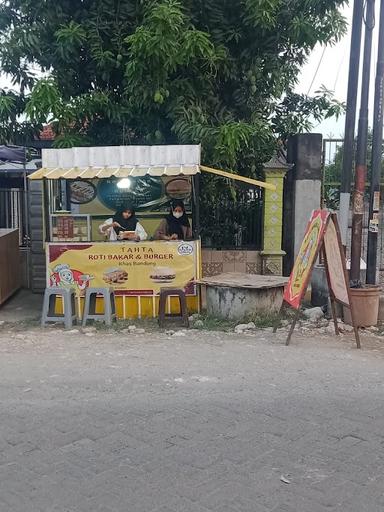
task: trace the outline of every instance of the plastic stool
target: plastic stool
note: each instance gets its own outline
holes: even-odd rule
[[[159,312],[159,316],[158,321],[160,327],[164,327],[165,319],[168,318],[178,319],[182,320],[184,326],[189,328],[189,320],[187,306],[186,295],[184,290],[176,288],[160,288]],[[166,304],[168,296],[174,296],[178,297],[180,305],[180,315],[166,315]]]
[[[107,325],[112,325],[113,320],[116,320],[116,316],[115,297],[113,288],[86,288],[85,295],[85,302],[82,323],[82,327],[86,326],[88,320],[103,321]],[[97,296],[101,296],[104,303],[104,313],[96,313],[96,302]]]
[[[41,326],[44,327],[49,322],[64,322],[66,330],[72,328],[73,324],[76,320],[75,289],[69,288],[52,287],[45,289],[41,322]],[[63,307],[64,311],[63,314],[55,314],[56,297],[61,297],[63,301]]]

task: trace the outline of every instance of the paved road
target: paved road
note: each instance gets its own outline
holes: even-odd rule
[[[361,351],[352,348],[352,341],[297,338],[291,347],[285,347],[271,334],[260,333],[255,336],[216,335],[199,333],[177,338],[149,335],[125,337],[104,333],[91,337],[54,331],[19,333],[3,329],[0,333],[0,512],[282,512],[371,512],[384,510],[384,409],[383,404],[384,354],[380,340],[373,341]]]

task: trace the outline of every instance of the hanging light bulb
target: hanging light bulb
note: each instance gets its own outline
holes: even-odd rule
[[[131,186],[131,182],[129,178],[123,178],[117,183],[117,187],[120,189],[129,189]]]

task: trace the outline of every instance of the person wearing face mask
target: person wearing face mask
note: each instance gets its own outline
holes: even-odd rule
[[[99,226],[99,232],[108,237],[109,241],[116,241],[120,239],[131,241],[143,241],[147,239],[147,234],[135,215],[134,207],[127,207],[115,213],[113,217],[106,220],[103,224]]]
[[[156,240],[186,240],[192,238],[192,231],[188,217],[186,213],[183,201],[179,200],[174,200],[171,204],[170,212],[161,222],[155,233],[154,238]]]

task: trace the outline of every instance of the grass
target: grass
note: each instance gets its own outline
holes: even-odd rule
[[[199,321],[197,327],[192,321],[190,327],[204,331],[211,331],[232,332],[237,324],[254,322],[258,329],[274,327],[281,327],[283,320],[291,321],[293,314],[289,311],[282,314],[274,313],[259,314],[254,316],[250,316],[241,320],[236,320],[226,319],[203,313],[194,318]],[[160,329],[156,318],[137,319],[121,320],[113,323],[112,326],[107,326],[101,322],[94,322],[87,325],[96,327],[97,331],[111,331],[120,332],[130,326],[134,325],[138,328],[142,328],[150,332],[164,332],[165,330],[182,329],[180,321],[169,319],[165,329]],[[17,323],[7,322],[0,326],[0,329],[10,329],[18,331],[22,331],[35,328],[40,326],[40,318],[31,318]],[[73,329],[81,329],[81,325],[75,324]],[[58,328],[64,328],[63,324],[58,324]]]
[[[277,313],[267,313],[263,314],[261,313],[257,315],[247,317],[242,320],[235,320],[225,319],[206,314],[202,314],[198,318],[203,323],[198,327],[200,330],[217,331],[222,331],[226,332],[233,331],[237,324],[246,324],[250,322],[254,323],[258,329],[268,328],[277,326],[278,327],[282,327],[282,321],[285,320],[291,321],[293,315],[288,312],[283,314]]]
[[[7,321],[0,325],[0,330],[12,329],[18,331],[23,331],[34,328],[39,327],[41,323],[41,321],[40,317],[37,317],[33,318],[28,318],[24,320],[20,321],[20,320],[13,322],[11,322]]]
[[[198,318],[202,323],[202,325],[195,327],[192,322],[191,328],[197,328],[200,330],[215,331],[219,331],[228,332],[234,329],[238,322],[233,321],[228,319],[225,319],[206,314],[201,314]]]
[[[282,315],[278,313],[266,313],[264,314],[260,314],[252,318],[251,322],[252,321],[255,323],[256,327],[261,329],[263,328],[276,327],[274,326],[281,327],[281,323],[283,319],[284,319]]]

